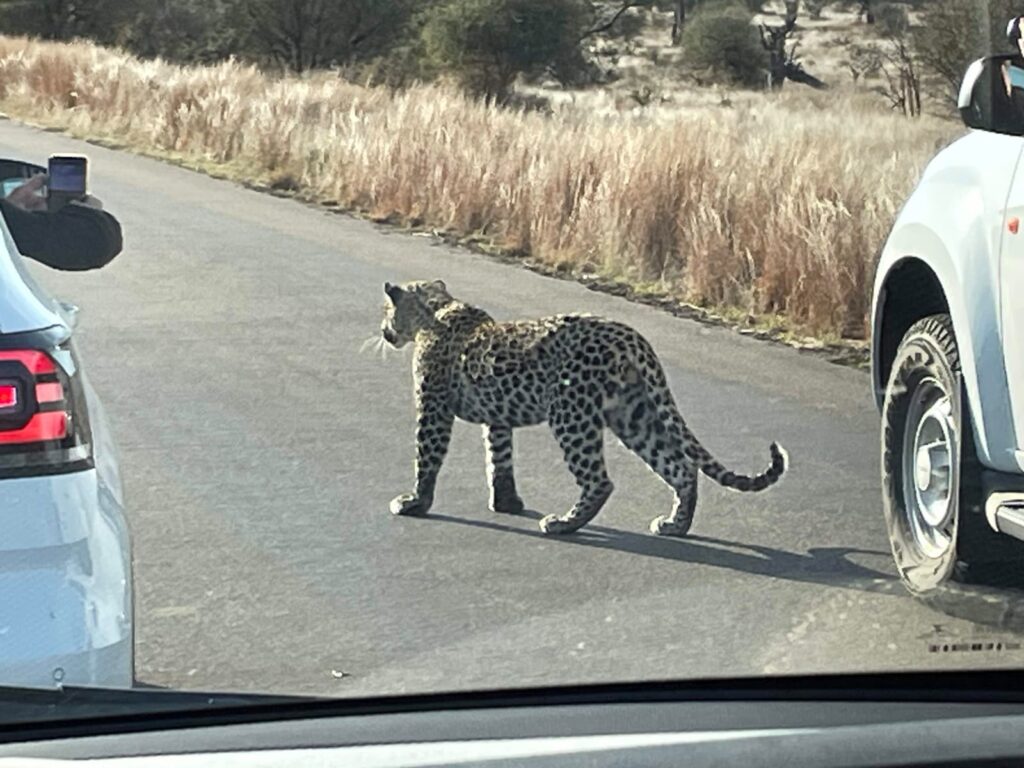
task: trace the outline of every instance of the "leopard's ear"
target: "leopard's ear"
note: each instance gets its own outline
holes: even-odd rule
[[[393,302],[397,303],[402,295],[402,288],[389,282],[384,282],[384,292]]]
[[[437,279],[431,282],[431,286],[435,289],[443,292],[447,294],[448,290],[446,285],[443,280]]]

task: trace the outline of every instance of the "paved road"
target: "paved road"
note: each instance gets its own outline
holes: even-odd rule
[[[1008,632],[970,623],[973,613],[942,614],[905,596],[890,568],[877,487],[877,424],[866,375],[462,252],[165,165],[5,122],[0,124],[1,154],[39,160],[54,151],[86,151],[92,156],[94,188],[126,226],[127,250],[100,273],[72,275],[39,270],[45,283],[83,307],[81,346],[119,436],[135,540],[139,677],[149,683],[189,688],[315,692],[340,695],[649,678],[946,666],[1021,665],[1024,652],[936,654],[926,648],[936,623],[951,637],[1010,637]],[[617,491],[594,526],[563,541],[539,536],[534,517],[567,508],[576,493],[545,428],[517,432],[516,458],[522,493],[535,514],[514,519],[488,513],[478,427],[459,425],[431,519],[394,519],[386,503],[411,482],[412,414],[409,356],[395,353],[386,361],[359,348],[378,328],[383,281],[441,276],[456,294],[505,318],[582,310],[603,313],[637,326],[659,350],[685,415],[711,450],[740,471],[763,468],[771,439],[789,448],[794,466],[785,482],[766,494],[740,497],[704,481],[693,537],[682,541],[649,536],[648,520],[669,509],[672,493],[617,443],[608,452]],[[975,602],[992,618],[1018,609],[1017,597],[996,593]]]

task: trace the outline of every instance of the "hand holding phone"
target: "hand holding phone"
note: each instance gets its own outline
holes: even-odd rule
[[[47,206],[50,211],[56,211],[71,202],[85,200],[88,195],[88,159],[83,155],[52,155],[48,161]]]
[[[45,193],[47,177],[45,173],[41,173],[26,180],[22,179],[17,179],[18,184],[3,197],[6,201],[26,211],[41,211],[47,209],[47,200]]]

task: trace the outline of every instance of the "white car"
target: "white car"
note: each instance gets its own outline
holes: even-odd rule
[[[952,580],[983,580],[1018,569],[1024,561],[1024,547],[1013,539],[1024,539],[1024,225],[1024,95],[1013,84],[1010,68],[1024,65],[1020,57],[996,56],[976,61],[967,71],[959,97],[961,114],[971,131],[940,152],[929,165],[897,219],[880,256],[873,292],[872,376],[876,399],[882,413],[882,476],[885,511],[894,558],[904,583],[915,593],[932,593]]]
[[[84,685],[131,688],[134,678],[132,560],[117,457],[102,407],[88,381],[72,340],[77,309],[53,300],[30,276],[0,215],[0,686]],[[0,182],[8,189],[14,168],[46,170],[13,161],[0,161]]]

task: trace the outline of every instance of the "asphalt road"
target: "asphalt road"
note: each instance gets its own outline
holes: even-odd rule
[[[120,445],[136,555],[138,672],[143,682],[177,687],[353,695],[694,676],[1021,665],[1024,651],[930,653],[935,638],[992,638],[1010,643],[1019,600],[1014,593],[971,593],[970,608],[943,613],[907,597],[893,575],[879,503],[877,421],[865,374],[477,256],[159,163],[6,122],[0,123],[0,154],[43,162],[51,151],[86,151],[92,158],[93,189],[125,225],[127,249],[108,269],[86,274],[38,273],[52,291],[81,305],[80,345],[95,386],[107,404]],[[542,537],[534,518],[570,506],[576,489],[545,427],[517,431],[516,458],[520,488],[532,514],[514,518],[488,513],[479,427],[458,424],[431,518],[395,519],[387,511],[388,500],[411,486],[413,412],[409,355],[359,352],[379,326],[383,282],[438,277],[455,293],[503,318],[571,311],[594,311],[635,325],[660,353],[685,417],[709,448],[737,471],[761,470],[773,439],[789,449],[793,466],[782,484],[758,496],[730,493],[704,479],[693,535],[685,540],[659,539],[646,532],[650,519],[669,510],[672,494],[642,463],[613,441],[607,454],[618,490],[592,526],[564,540]]]

